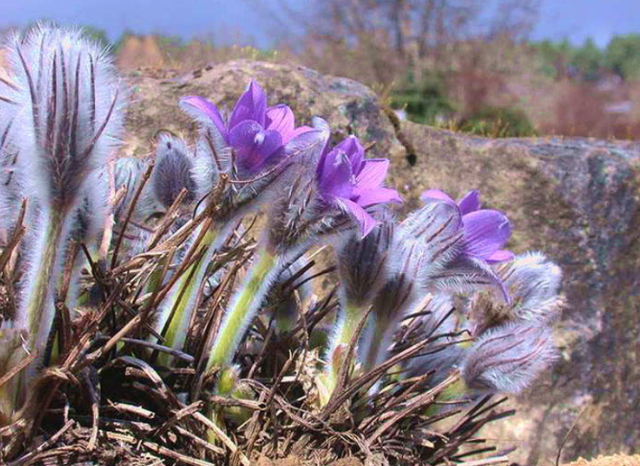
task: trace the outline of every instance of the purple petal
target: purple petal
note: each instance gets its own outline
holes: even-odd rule
[[[226,126],[217,106],[206,99],[198,96],[189,96],[181,99],[181,106],[186,107],[185,110],[189,108],[193,108],[207,116],[211,120],[225,140],[229,139]]]
[[[501,212],[494,210],[479,210],[463,216],[462,220],[464,228],[466,253],[479,258],[486,259],[490,257],[504,246],[510,236],[510,225],[506,216]]]
[[[359,205],[356,203],[347,199],[339,199],[339,203],[343,206],[349,215],[358,223],[362,238],[366,237],[377,224],[378,222]]]
[[[264,127],[266,116],[266,108],[267,102],[265,93],[256,81],[252,80],[247,89],[239,99],[235,106],[229,122],[229,128],[230,130],[242,122],[248,120],[252,120]]]
[[[304,127],[307,130],[298,132],[299,128],[295,131],[297,134],[284,144],[285,153],[287,157],[298,158],[302,158],[311,163],[317,163],[328,138],[327,134],[321,131],[312,128]]]
[[[389,166],[389,159],[367,159],[363,161],[359,171],[356,176],[356,184],[358,188],[365,189],[374,189],[383,185]]]
[[[347,199],[351,198],[353,190],[353,173],[350,159],[345,153],[334,150],[328,153],[325,158],[322,172],[319,177],[319,187],[321,192],[324,197],[329,199],[338,197]]]
[[[514,258],[514,254],[510,251],[506,250],[498,250],[490,256],[485,259],[488,263],[492,264],[504,262],[512,260]]]
[[[471,190],[458,202],[458,206],[459,206],[462,214],[464,215],[480,209],[480,204],[479,191],[475,190]]]
[[[402,199],[396,190],[387,188],[363,189],[356,187],[353,191],[353,197],[360,206],[364,207],[391,202],[398,203],[403,203]]]
[[[440,190],[434,189],[429,189],[431,190],[426,190],[422,192],[420,197],[423,202],[427,202],[435,200],[439,201],[443,201],[449,204],[456,204],[454,200],[448,195],[444,192]]]
[[[302,134],[312,131],[316,131],[317,130],[313,128],[308,126],[301,126],[297,128],[296,128],[290,133],[288,141]]]
[[[290,134],[295,130],[295,117],[291,109],[285,105],[277,105],[266,110],[266,119],[265,128],[269,130],[273,130],[280,133],[285,144],[291,138]]]
[[[339,143],[332,149],[335,151],[342,151],[347,154],[347,155],[351,161],[354,173],[358,173],[360,171],[362,162],[364,158],[364,148],[359,141],[355,136],[349,136]]]
[[[274,155],[280,152],[279,149],[283,147],[281,135],[278,132],[270,130],[264,131],[260,124],[254,121],[243,121],[232,129],[229,134],[229,141],[236,153],[236,162],[239,167],[250,174],[256,174],[267,165],[275,163]]]

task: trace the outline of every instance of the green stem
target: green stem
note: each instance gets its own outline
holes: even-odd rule
[[[57,276],[63,271],[56,264],[59,255],[62,230],[63,226],[63,214],[56,210],[52,210],[48,218],[44,219],[45,227],[42,231],[43,236],[36,240],[44,244],[42,253],[33,258],[38,261],[35,265],[36,269],[30,274],[24,296],[26,300],[23,307],[24,314],[22,317],[26,322],[29,333],[30,348],[43,352],[47,343],[55,315],[55,308],[54,295],[56,286],[59,281]]]
[[[346,303],[343,309],[343,314],[338,322],[336,331],[327,359],[327,365],[325,374],[328,392],[332,393],[337,385],[340,372],[344,366],[347,355],[346,353],[366,313],[366,306],[358,305],[351,303]]]
[[[215,340],[206,366],[207,372],[215,367],[223,369],[229,365],[234,356],[243,334],[252,321],[269,289],[271,282],[270,278],[278,272],[276,265],[278,257],[263,248],[257,252],[258,258],[251,268],[241,287],[236,293]]]
[[[383,317],[371,315],[371,319],[373,327],[373,332],[368,340],[369,340],[368,348],[365,349],[366,354],[364,356],[364,371],[371,371],[375,366],[381,362],[381,355],[386,354],[386,349],[390,342],[389,328],[391,324],[391,320]]]
[[[209,371],[216,367],[219,371],[215,390],[218,395],[228,396],[232,395],[237,377],[236,371],[230,365],[241,339],[247,328],[251,323],[271,285],[272,278],[276,276],[278,269],[277,264],[279,257],[268,252],[265,248],[260,248],[256,254],[258,257],[249,271],[240,289],[236,291],[230,309],[228,310],[216,337],[207,362],[206,370]],[[223,425],[222,412],[211,405],[208,410],[209,418],[218,425]],[[214,443],[217,437],[212,430],[207,433],[210,442]]]
[[[63,259],[59,257],[63,247],[63,228],[65,215],[63,211],[52,208],[45,213],[39,221],[39,228],[35,231],[29,251],[30,255],[28,259],[33,264],[32,269],[27,272],[24,279],[25,283],[15,320],[15,328],[28,330],[28,348],[32,351],[38,351],[38,358],[26,369],[14,378],[6,395],[12,404],[14,410],[19,409],[28,388],[30,380],[37,375],[37,371],[45,357],[45,352],[56,314],[55,301],[55,293],[62,270]]]
[[[212,227],[205,234],[201,242],[198,253],[201,257],[188,267],[176,283],[167,303],[163,305],[164,311],[156,324],[156,330],[164,333],[164,345],[176,349],[183,349],[186,338],[187,329],[194,311],[198,304],[198,293],[204,280],[207,269],[213,255],[217,249],[217,240],[220,236],[217,228]],[[161,353],[158,358],[158,362],[162,365],[169,365],[172,360],[171,356],[165,353]]]
[[[437,395],[435,401],[442,402],[446,402],[461,399],[468,390],[468,388],[463,378],[461,378],[450,385]],[[423,414],[428,417],[439,413],[448,406],[444,405],[440,405],[433,403],[427,408]]]

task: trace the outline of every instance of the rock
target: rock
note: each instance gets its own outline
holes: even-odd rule
[[[143,154],[151,151],[151,140],[160,128],[191,136],[196,126],[177,109],[180,96],[200,94],[219,104],[231,105],[252,77],[266,88],[271,102],[289,103],[304,124],[315,114],[328,119],[339,137],[354,132],[367,143],[377,141],[371,152],[392,159],[392,182],[407,198],[406,209],[419,205],[419,193],[426,188],[439,188],[457,196],[472,188],[480,189],[486,206],[507,211],[515,232],[509,246],[513,251],[541,250],[558,262],[564,270],[567,303],[557,334],[563,357],[551,374],[522,399],[510,402],[519,409],[517,415],[484,431],[500,448],[520,447],[510,458],[522,464],[552,464],[562,441],[576,419],[577,423],[562,452],[565,462],[583,456],[637,451],[640,440],[640,271],[640,203],[639,196],[640,144],[555,138],[490,140],[447,132],[398,120],[385,111],[373,91],[351,80],[323,76],[308,69],[294,66],[239,61],[221,64],[183,76],[144,72],[130,78],[133,89],[125,146],[130,153]]]
[[[193,134],[197,126],[178,108],[179,98],[189,95],[200,95],[208,98],[219,106],[231,109],[235,101],[253,77],[267,90],[270,103],[285,102],[294,110],[300,124],[309,124],[312,116],[319,116],[330,121],[336,130],[335,138],[339,138],[354,133],[368,141],[379,141],[373,149],[374,154],[394,154],[401,157],[405,150],[394,136],[394,128],[382,112],[376,95],[366,86],[345,78],[327,78],[314,71],[303,67],[244,61],[234,61],[192,72],[185,76],[176,76],[172,73],[157,73],[153,77],[151,70],[146,69],[129,78],[131,85],[131,106],[127,120],[127,126],[130,130],[126,140],[126,150],[133,154],[142,154],[151,150],[149,142],[162,128],[179,133]]]
[[[461,135],[404,122],[399,126],[401,139],[416,150],[416,165],[396,159],[393,175],[396,184],[415,204],[418,193],[426,187],[437,187],[457,196],[472,188],[480,189],[486,206],[507,212],[514,231],[509,247],[517,253],[532,249],[543,251],[562,267],[564,274],[563,286],[567,302],[556,336],[562,350],[562,359],[536,389],[511,403],[519,410],[515,417],[489,427],[483,435],[500,440],[499,447],[520,446],[519,451],[509,456],[523,464],[547,464],[555,459],[560,443],[575,420],[582,413],[563,451],[566,461],[580,456],[591,457],[601,453],[634,452],[640,443],[640,365],[640,249],[637,244],[640,233],[640,144],[594,140],[552,138],[491,140]]]

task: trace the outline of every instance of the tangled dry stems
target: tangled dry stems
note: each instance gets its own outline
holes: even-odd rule
[[[407,317],[392,358],[365,374],[341,371],[338,386],[327,405],[319,410],[314,407],[315,379],[318,374],[318,349],[311,346],[310,335],[337,306],[335,289],[329,291],[324,299],[314,300],[299,313],[298,321],[292,330],[279,335],[266,317],[268,308],[250,330],[240,362],[243,386],[249,387],[253,397],[245,400],[211,395],[208,389],[216,374],[205,374],[206,353],[236,281],[253,252],[254,242],[251,236],[255,219],[237,228],[211,265],[226,272],[209,296],[201,286],[201,306],[187,338],[186,352],[147,342],[150,314],[192,262],[198,259],[200,237],[196,240],[177,269],[162,287],[147,295],[141,293],[154,271],[168,276],[167,256],[173,256],[200,224],[207,224],[215,217],[225,180],[204,200],[208,206],[169,236],[181,196],[158,223],[148,251],[129,259],[120,261],[119,251],[137,199],[151,172],[151,166],[139,186],[134,200],[116,238],[110,263],[94,263],[84,245],[80,245],[90,263],[90,274],[84,277],[84,286],[99,297],[94,309],[88,310],[72,325],[59,325],[70,320],[63,296],[58,296],[57,330],[49,343],[59,348],[58,364],[45,369],[16,422],[0,431],[3,460],[12,466],[39,464],[132,464],[250,465],[258,457],[283,458],[295,455],[304,464],[329,464],[341,458],[354,457],[368,464],[431,464],[444,463],[481,464],[465,461],[469,456],[495,451],[476,435],[484,424],[512,414],[498,409],[504,399],[493,401],[488,396],[468,408],[464,401],[440,402],[437,396],[460,376],[455,373],[431,389],[426,387],[433,374],[401,380],[388,374],[391,369],[422,353],[428,344],[431,352],[443,335],[424,337],[415,324],[417,315]],[[16,254],[25,230],[23,213],[0,256],[3,313],[10,316],[15,302]],[[252,414],[246,419],[222,428],[201,413],[206,401],[221,409],[239,406]],[[303,270],[279,287],[280,300],[294,293],[302,273],[320,268],[312,258]],[[173,368],[153,368],[158,353],[167,352],[181,362]],[[37,356],[33,353],[0,379],[0,387],[26,368]],[[487,465],[505,462],[501,452],[482,462]],[[214,444],[205,440],[207,430],[214,430],[220,440]],[[373,395],[367,395],[367,389],[382,382],[383,386]],[[333,271],[331,266],[312,274],[318,276]],[[65,283],[70,281],[70,268],[65,271]],[[347,352],[352,355],[355,344],[353,340]]]

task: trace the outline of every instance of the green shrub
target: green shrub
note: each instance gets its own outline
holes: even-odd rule
[[[535,129],[526,115],[522,110],[514,108],[498,107],[492,107],[488,106],[481,109],[467,118],[461,121],[459,127],[461,131],[484,136],[495,137],[527,137],[536,135]]]
[[[607,46],[605,60],[607,65],[610,69],[618,74],[623,78],[627,80],[640,78],[640,34],[629,34],[614,37]]]
[[[392,95],[391,106],[395,109],[405,109],[408,119],[417,123],[433,124],[439,119],[445,119],[449,118],[456,108],[447,95],[443,77],[437,74],[433,74],[424,79],[420,83],[416,83],[410,78],[405,86],[395,91]]]

